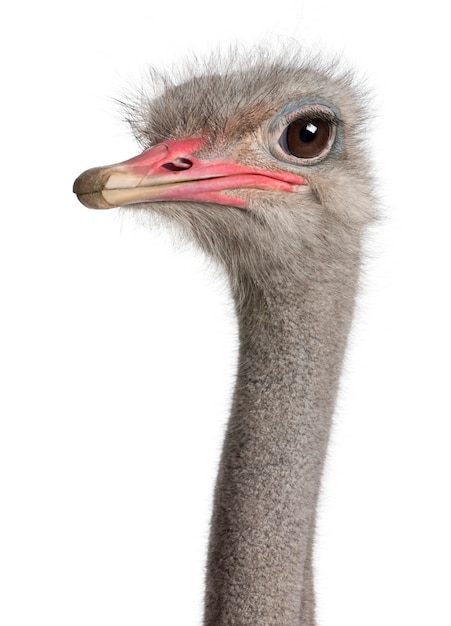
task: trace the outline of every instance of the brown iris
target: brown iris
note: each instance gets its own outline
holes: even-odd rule
[[[288,149],[293,156],[307,159],[317,157],[328,147],[332,131],[330,122],[317,118],[313,117],[309,119],[300,119],[293,122],[287,128],[286,140]]]

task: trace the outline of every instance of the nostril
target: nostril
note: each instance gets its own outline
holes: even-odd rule
[[[193,163],[188,158],[178,157],[171,162],[165,164],[161,166],[170,171],[180,171],[188,169],[192,167]]]

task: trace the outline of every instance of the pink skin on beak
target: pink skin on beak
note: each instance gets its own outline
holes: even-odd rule
[[[131,204],[161,201],[187,201],[206,202],[242,208],[246,208],[246,200],[238,195],[229,195],[221,193],[228,190],[249,188],[281,192],[295,192],[298,186],[307,184],[304,178],[287,172],[257,169],[232,162],[226,162],[219,160],[202,160],[193,155],[206,143],[206,138],[196,138],[182,141],[169,141],[155,145],[138,156],[118,164],[88,170],[79,176],[74,183],[74,191],[83,204],[91,208],[109,208]]]

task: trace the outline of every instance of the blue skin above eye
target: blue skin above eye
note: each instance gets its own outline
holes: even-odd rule
[[[289,117],[291,114],[299,112],[302,108],[307,107],[313,107],[315,106],[326,107],[331,110],[335,117],[339,120],[339,112],[336,106],[322,98],[318,97],[309,96],[289,103],[284,106],[278,115],[279,118],[284,117]]]

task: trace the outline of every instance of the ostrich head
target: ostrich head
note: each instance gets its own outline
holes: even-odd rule
[[[268,60],[257,55],[233,60],[221,66],[212,62],[205,68],[180,81],[163,78],[164,89],[153,98],[141,97],[126,108],[136,138],[145,149],[139,156],[115,165],[88,170],[75,181],[74,190],[83,205],[94,208],[128,206],[156,212],[178,223],[188,236],[227,268],[234,289],[247,282],[262,287],[275,278],[280,281],[287,270],[301,278],[314,279],[320,265],[322,281],[332,258],[345,254],[357,254],[362,226],[371,218],[372,205],[369,179],[362,138],[365,133],[366,118],[361,107],[362,96],[355,90],[348,74],[339,74],[317,62],[304,63],[297,58]]]

